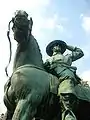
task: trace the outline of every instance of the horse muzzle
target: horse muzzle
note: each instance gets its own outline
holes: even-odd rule
[[[14,38],[17,42],[21,43],[26,37],[28,33],[28,31],[24,31],[17,29],[15,29],[14,32]]]

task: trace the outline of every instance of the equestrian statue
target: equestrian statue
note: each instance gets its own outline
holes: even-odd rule
[[[59,40],[55,40],[53,41],[47,46],[46,51],[50,58],[44,63],[42,59],[42,55],[38,44],[37,41],[32,34],[32,30],[33,22],[32,18],[28,19],[28,14],[24,11],[20,10],[15,13],[15,15],[13,19],[9,22],[7,35],[9,40],[10,46],[10,57],[9,62],[10,64],[12,51],[11,48],[11,41],[9,36],[10,30],[10,25],[11,21],[13,24],[12,28],[14,35],[14,39],[18,43],[15,57],[13,67],[13,71],[11,76],[6,83],[4,87],[4,103],[7,109],[7,111],[5,114],[5,120],[31,120],[34,118],[40,120],[40,119],[47,120],[90,120],[90,88],[82,84],[82,80],[77,76],[76,71],[77,67],[71,66],[72,62],[80,58],[84,55],[82,50],[79,48],[67,45],[64,41]],[[72,54],[64,56],[63,53],[64,53],[66,49],[72,50]],[[7,75],[8,75],[7,71],[8,63],[5,70]]]
[[[13,22],[13,26],[12,29],[14,33],[14,38],[17,42],[18,43],[15,57],[14,62],[13,68],[13,72],[11,76],[4,86],[5,95],[4,96],[4,103],[7,108],[7,114],[6,112],[7,120],[11,119],[12,120],[31,120],[34,118],[38,119],[41,118],[47,120],[54,119],[55,116],[59,116],[56,114],[58,114],[60,110],[59,104],[59,100],[57,96],[57,91],[59,83],[58,78],[55,76],[45,71],[42,58],[41,52],[40,50],[37,42],[33,35],[31,34],[32,28],[33,23],[32,18],[28,19],[28,14],[24,11],[17,11],[14,18],[9,22],[9,27],[8,25],[9,30],[8,33],[7,33],[10,44],[10,52],[11,50],[11,43],[9,35],[10,29],[10,23]],[[9,62],[10,64],[11,57],[11,53],[10,56]],[[7,66],[5,70],[7,75]]]

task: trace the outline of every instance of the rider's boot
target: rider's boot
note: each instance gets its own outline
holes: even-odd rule
[[[77,108],[78,103],[77,100],[76,96],[70,93],[66,94],[61,94],[60,97],[61,99],[60,100],[62,107],[62,120],[77,120],[76,116],[74,115],[76,114],[74,114]]]

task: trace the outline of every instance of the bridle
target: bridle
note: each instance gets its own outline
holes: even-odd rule
[[[28,27],[29,31],[28,35],[28,39],[27,39],[28,41],[31,34],[33,22],[32,18],[30,16],[30,20],[28,20],[27,16],[28,18],[28,15],[24,10],[22,15],[22,11],[19,10],[15,16],[15,18],[14,16],[10,22],[9,21],[8,27],[7,36],[9,41],[9,45],[10,51],[9,61],[6,67],[5,68],[5,72],[7,77],[9,77],[7,70],[9,65],[11,61],[12,53],[12,46],[10,38],[10,24],[13,23],[12,31],[16,26],[19,30],[25,30],[24,29],[26,27]],[[22,42],[24,42],[23,40]],[[22,21],[19,21],[20,20]],[[23,21],[24,20],[26,21]],[[23,24],[22,25],[22,23],[23,23]],[[28,24],[27,25],[27,23],[28,23]],[[22,28],[23,28],[23,29],[22,29]]]

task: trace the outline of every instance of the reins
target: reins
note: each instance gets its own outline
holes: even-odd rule
[[[16,24],[14,24],[19,22],[16,20],[17,15],[13,18],[12,19],[9,23],[8,26],[7,36],[9,41],[9,45],[10,51],[9,61],[6,67],[5,68],[5,72],[7,77],[9,77],[8,72],[7,70],[9,65],[11,61],[12,53],[12,46],[10,38],[10,25],[12,21],[13,25],[13,26],[16,25],[16,26],[20,24]],[[27,41],[28,39],[27,43],[28,43],[30,35],[31,35],[32,28],[33,22],[33,21],[31,17],[29,21],[28,19],[29,25],[28,23],[29,27],[29,32],[28,37]],[[23,41],[22,40],[22,42],[23,42]]]
[[[10,52],[9,61],[6,67],[5,68],[5,72],[7,77],[9,77],[7,70],[9,65],[11,61],[12,51],[12,47],[10,38],[9,34],[10,36],[10,23],[13,21],[11,20],[8,25],[7,38],[8,36],[9,44]]]

